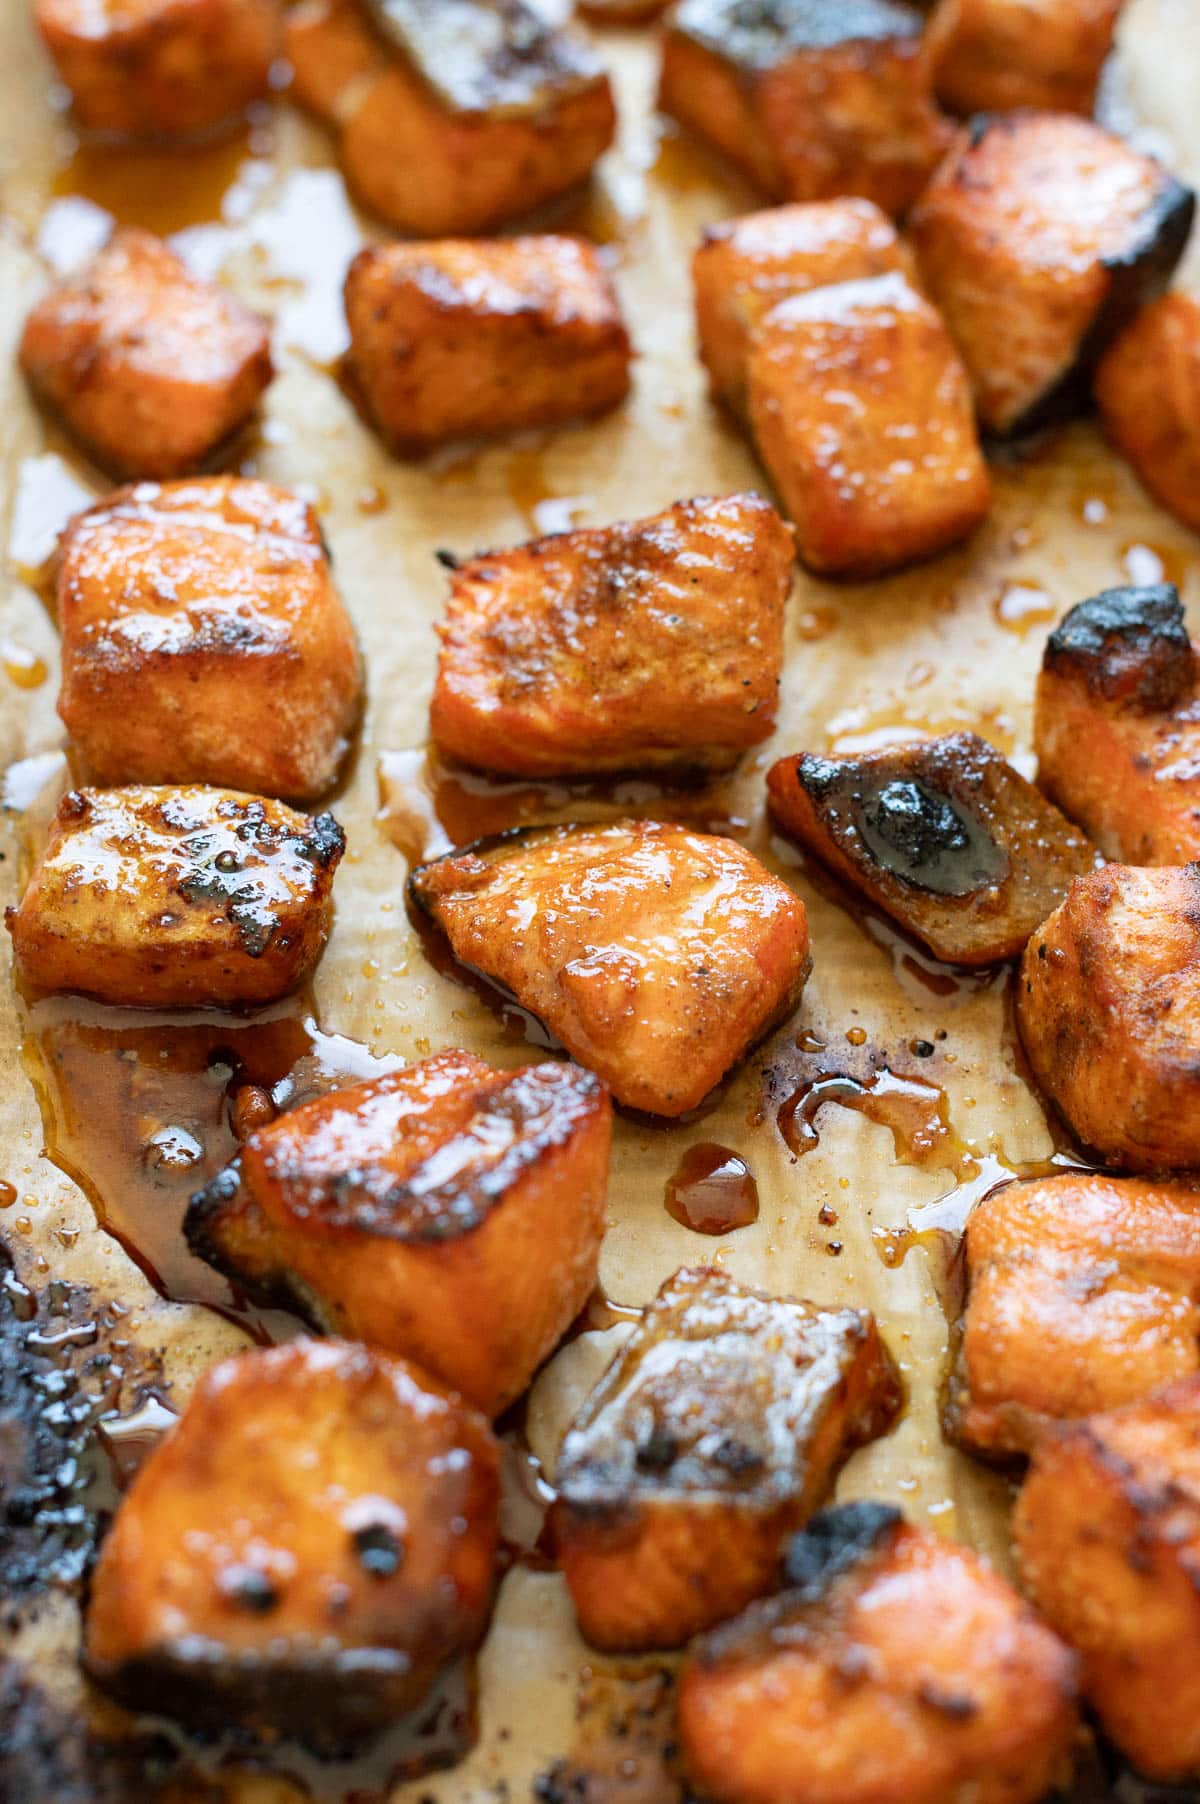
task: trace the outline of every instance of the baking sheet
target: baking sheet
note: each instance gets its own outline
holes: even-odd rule
[[[406,466],[389,459],[330,374],[343,340],[337,297],[341,269],[371,227],[348,206],[327,136],[281,103],[231,146],[182,163],[79,151],[30,30],[25,0],[0,0],[0,543],[10,550],[0,603],[0,763],[8,772],[0,890],[11,901],[29,828],[21,809],[62,784],[55,629],[28,579],[65,512],[105,485],[32,410],[11,360],[22,316],[49,276],[102,237],[112,215],[175,232],[190,259],[275,316],[278,373],[244,466],[315,499],[366,651],[370,698],[361,747],[336,808],[350,843],[337,883],[338,924],[315,984],[321,1027],[408,1060],[453,1043],[511,1065],[530,1052],[479,998],[431,968],[404,914],[405,862],[380,815],[380,760],[401,777],[420,761],[445,577],[431,553],[513,543],[540,531],[648,514],[681,497],[763,484],[745,444],[708,404],[692,338],[688,258],[702,225],[758,203],[737,179],[653,116],[654,33],[596,31],[619,91],[623,130],[585,209],[564,216],[606,240],[638,353],[633,396],[614,416],[587,426]],[[975,728],[1029,769],[1031,686],[1049,624],[1080,597],[1127,578],[1177,580],[1196,618],[1196,539],[1159,512],[1086,423],[1062,433],[1026,463],[997,468],[994,514],[972,545],[894,579],[852,588],[796,577],[779,730],[721,794],[744,839],[800,891],[809,909],[815,968],[796,1021],[754,1056],[703,1120],[665,1130],[618,1121],[601,1283],[619,1303],[641,1304],[678,1265],[711,1259],[748,1284],[874,1310],[906,1376],[910,1403],[898,1431],[850,1460],[838,1495],[880,1497],[1006,1561],[1007,1484],[941,1443],[936,1412],[948,1330],[937,1281],[944,1230],[957,1227],[972,1199],[1013,1168],[1053,1157],[1054,1139],[1014,1060],[1005,975],[954,983],[873,919],[855,915],[765,831],[762,773],[783,751],[851,747],[899,732]],[[578,1796],[646,1803],[679,1795],[661,1750],[669,1735],[669,1662],[611,1663],[582,1646],[557,1575],[520,1564],[506,1576],[480,1670],[480,1741],[462,1765],[397,1788],[395,1796],[451,1804],[562,1795],[573,1765],[592,1775]],[[56,1277],[124,1310],[121,1334],[146,1355],[159,1396],[178,1407],[199,1370],[245,1337],[228,1319],[165,1301],[93,1218],[86,1196],[44,1153],[43,1119],[19,1049],[21,1023],[5,986],[0,1029],[0,1175],[16,1192],[0,1223],[19,1277],[37,1293]],[[1108,106],[1193,183],[1200,177],[1200,27],[1191,0],[1130,0]],[[77,1597],[52,1590],[2,1638],[11,1676],[28,1678],[24,1721],[52,1725],[82,1773],[80,1797],[107,1795],[94,1739],[123,1732],[120,1714],[86,1696],[76,1671]],[[687,1145],[703,1139],[731,1146],[751,1164],[762,1200],[759,1222],[722,1240],[698,1237],[666,1215],[663,1189]],[[830,1102],[815,1116],[816,1145],[797,1159],[779,1132],[776,1105],[816,1070],[862,1075],[880,1064],[930,1088],[917,1096],[918,1136]],[[549,1470],[565,1422],[627,1327],[579,1335],[539,1378],[526,1412],[529,1443]],[[179,1784],[169,1795],[281,1800],[295,1795],[282,1780],[242,1772],[215,1794]],[[1181,278],[1200,277],[1199,248]]]

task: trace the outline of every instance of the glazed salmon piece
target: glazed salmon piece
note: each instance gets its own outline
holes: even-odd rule
[[[389,444],[401,454],[417,454],[444,440],[498,434],[595,415],[616,405],[628,391],[631,348],[614,287],[594,248],[576,238],[547,235],[483,242],[456,240],[366,248],[356,257],[346,278],[345,301],[351,339],[346,368],[368,415]]]
[[[943,315],[970,375],[981,425],[996,437],[1022,435],[1066,417],[1087,403],[1090,371],[1104,348],[1141,307],[1165,287],[1188,241],[1196,198],[1160,164],[1091,122],[1063,113],[1020,111],[984,118],[965,128],[911,214],[909,230],[923,287]]]
[[[298,99],[341,132],[340,155],[347,182],[363,205],[403,233],[429,237],[489,231],[578,187],[613,140],[617,116],[605,68],[585,41],[550,24],[527,0],[460,0],[451,10],[440,0],[307,0],[289,15],[285,39]]]
[[[94,1570],[84,1660],[90,1677],[125,1703],[223,1733],[232,1722],[265,1739],[282,1732],[333,1752],[387,1725],[420,1702],[443,1664],[480,1642],[490,1613],[498,1535],[498,1447],[485,1421],[416,1368],[347,1343],[298,1341],[228,1359],[203,1376],[178,1425],[145,1460],[119,1508]]]
[[[784,610],[792,579],[792,535],[775,511],[756,495],[683,502],[647,520],[560,534],[509,550],[481,554],[456,569],[451,579],[430,716],[432,739],[442,753],[476,767],[520,776],[660,767],[728,768],[773,731],[782,663]]]
[[[774,1587],[782,1540],[812,1515],[850,1451],[889,1430],[901,1406],[900,1379],[870,1315],[746,1290],[716,1268],[683,1269],[667,1281],[570,1428],[558,1459],[554,1521],[558,1555],[585,1638],[603,1649],[675,1648]]]
[[[213,283],[196,279],[166,243],[148,232],[120,229],[82,272],[51,287],[26,320],[19,347],[19,361],[36,394],[61,416],[69,431],[104,468],[121,477],[173,478],[194,470],[248,420],[273,375],[268,326]]]
[[[1113,864],[1075,880],[1065,900],[1030,938],[1022,961],[1016,993],[1016,1016],[1023,1044],[1036,1079],[1082,1144],[1095,1150],[1106,1165],[1138,1173],[1200,1167],[1200,865],[1143,869]]]
[[[1019,955],[1030,935],[1065,894],[1072,878],[1094,867],[1096,849],[989,744],[974,734],[960,733],[849,756],[803,754],[780,759],[767,774],[769,805],[773,822],[947,962],[976,966]]]
[[[1036,692],[1034,731],[1039,785],[1075,820],[1083,826],[1108,857],[1140,865],[1182,864],[1200,855],[1200,661],[1186,630],[1182,605],[1175,587],[1166,584],[1108,590],[1073,607],[1048,640]]]
[[[810,289],[906,270],[908,258],[893,224],[874,203],[855,197],[768,209],[707,227],[693,259],[692,270],[700,354],[708,373],[713,394],[743,417],[746,411],[746,373],[751,341],[759,323],[778,302]]]
[[[587,1071],[555,1062],[504,1073],[465,1053],[450,1050],[395,1073],[302,1104],[250,1136],[239,1159],[193,1199],[185,1225],[190,1246],[246,1291],[300,1308],[318,1327],[414,1360],[493,1417],[519,1396],[595,1288],[606,1197],[611,1111],[605,1087]]]
[[[694,1788],[717,1804],[1011,1804],[1034,1804],[1068,1773],[1070,1747],[1077,1733],[1075,1658],[1004,1581],[970,1550],[904,1522],[893,1508],[857,1502],[817,1517],[787,1548],[788,1588],[693,1643],[679,1679],[679,1719],[684,1760]]]
[[[930,72],[922,40],[923,18],[914,7],[887,0],[846,0],[838,6],[815,5],[812,0],[773,0],[766,5],[737,0],[683,0],[670,17],[664,41],[659,106],[717,148],[769,195],[782,200],[811,201],[860,194],[893,215],[903,213],[924,187],[946,143],[945,127],[932,98]]]
[[[287,994],[311,971],[322,953],[332,923],[332,882],[346,843],[341,828],[329,813],[311,819],[275,801],[229,791],[196,787],[73,790],[61,801],[45,847],[37,859],[20,904],[6,913],[17,970],[37,989],[79,991],[119,1005],[168,1007],[261,1005]]]
[[[949,108],[961,114],[1031,108],[1091,115],[1102,68],[1111,50],[1123,0],[938,0],[927,25],[927,43],[937,96]]]
[[[76,119],[88,129],[134,137],[187,137],[223,123],[266,94],[280,36],[280,12],[274,0],[35,0],[33,20],[63,84],[69,90]]]
[[[1129,460],[1144,485],[1159,502],[1195,531],[1200,529],[1200,301],[1190,295],[1172,291],[1144,309],[1110,346],[1096,372],[1093,388],[1104,429],[1111,443]]]
[[[1082,1655],[1082,1691],[1106,1734],[1147,1778],[1183,1784],[1200,1776],[1200,1377],[1193,1374],[1139,1401],[1048,1432],[1040,1443],[1015,1511],[1014,1534],[1021,1582],[1038,1610]]]
[[[1124,1404],[1200,1367],[1200,1192],[1190,1185],[1078,1172],[1066,1173],[1004,1186],[975,1206],[965,1230],[966,1303],[944,1417],[947,1435],[973,1453],[1003,1457],[1031,1452],[1048,1426]]]
[[[410,897],[444,934],[456,958],[501,986],[544,1022],[573,1058],[606,1081],[616,1101],[653,1114],[678,1117],[694,1107],[797,1000],[809,967],[807,923],[801,901],[737,843],[666,822],[631,820],[588,826],[532,828],[485,840],[415,869],[409,880]]]
[[[294,799],[316,797],[331,787],[349,748],[362,700],[362,666],[352,623],[333,582],[327,551],[312,507],[287,491],[265,482],[231,476],[135,485],[116,492],[72,520],[59,544],[56,607],[63,640],[59,712],[90,777],[100,784],[205,782]]]
[[[811,290],[779,304],[758,324],[747,365],[749,419],[757,448],[787,516],[795,524],[800,558],[814,572],[849,577],[873,577],[943,550],[970,535],[989,511],[992,491],[976,433],[966,375],[940,318],[902,273]]]

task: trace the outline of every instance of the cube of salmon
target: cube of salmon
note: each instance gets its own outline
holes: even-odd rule
[[[484,242],[457,240],[367,248],[358,254],[346,278],[345,301],[351,339],[346,367],[365,409],[384,438],[401,454],[417,454],[446,439],[499,434],[591,416],[615,406],[628,393],[630,345],[615,289],[594,248],[578,239],[549,235]]]
[[[203,1375],[179,1423],[140,1466],[102,1547],[91,1588],[84,1657],[89,1676],[124,1703],[224,1733],[232,1722],[267,1740],[283,1732],[332,1751],[386,1726],[421,1701],[442,1666],[480,1641],[490,1612],[498,1537],[498,1447],[485,1421],[417,1368],[348,1343],[301,1340],[229,1359]]]
[[[810,290],[779,304],[760,322],[752,341],[748,366],[749,417],[757,448],[787,515],[795,524],[800,558],[817,573],[864,577],[878,575],[956,544],[977,528],[990,507],[991,490],[974,423],[967,377],[939,316],[900,273]]]
[[[938,0],[927,25],[927,43],[937,95],[948,108],[963,114],[1031,108],[1091,115],[1102,67],[1110,52],[1124,0]]]
[[[1018,955],[1033,931],[1065,895],[1072,879],[1095,866],[1096,849],[991,746],[974,734],[960,733],[852,756],[790,755],[773,765],[766,780],[773,822],[948,963],[979,965]]]
[[[709,141],[769,195],[783,200],[810,201],[860,194],[893,215],[903,213],[922,190],[946,144],[945,127],[932,98],[930,70],[922,42],[923,17],[914,7],[887,0],[852,0],[851,4],[815,5],[812,0],[772,0],[765,5],[736,0],[681,0],[667,24],[658,101],[663,110]]]
[[[1066,1171],[1055,1176],[1007,1185],[975,1205],[964,1232],[966,1300],[943,1420],[948,1436],[972,1452],[998,1458],[1031,1452],[1048,1426],[1124,1404],[1200,1367],[1200,1191],[1187,1184]]]
[[[1114,864],[1075,880],[1065,900],[1028,940],[1016,992],[1016,1019],[1034,1076],[1079,1140],[1111,1167],[1147,1172],[1200,1168],[1200,864],[1146,869]]]
[[[923,286],[943,315],[970,374],[981,425],[994,436],[1014,436],[1050,425],[1086,404],[1090,371],[1099,355],[1139,308],[1165,287],[1189,237],[1196,197],[1157,162],[1091,122],[1068,114],[1020,111],[983,118],[964,130],[915,208],[908,224]]]
[[[741,416],[746,412],[746,372],[752,337],[762,319],[780,301],[810,289],[906,270],[907,256],[893,225],[875,204],[857,197],[772,208],[708,227],[693,258],[692,270],[700,354],[707,370],[713,394]]]
[[[480,554],[453,573],[430,714],[432,739],[444,754],[490,771],[533,775],[674,766],[725,769],[773,731],[783,653],[783,617],[792,577],[792,534],[768,503],[748,494],[684,502],[648,520],[556,535],[511,550]]]
[[[328,555],[313,509],[294,495],[266,482],[230,476],[159,484],[143,483],[119,490],[73,519],[60,544],[55,592],[62,639],[62,683],[57,707],[89,776],[99,784],[204,782],[292,798],[316,797],[331,786],[347,753],[361,706],[362,666],[352,623],[332,580]]]
[[[456,958],[508,991],[541,1020],[576,1060],[606,1081],[618,1102],[657,1115],[678,1116],[695,1107],[798,998],[809,969],[807,922],[802,902],[737,843],[659,821],[631,820],[592,825],[532,828],[480,842],[415,869],[409,879],[410,898],[442,932]]]
[[[364,205],[402,232],[423,236],[482,233],[543,205],[582,183],[614,137],[616,116],[609,78],[588,44],[552,26],[525,0],[508,0],[499,8],[485,0],[460,0],[452,10],[423,0],[306,0],[288,18],[285,40],[297,99],[341,131],[341,161],[348,183]]]
[[[791,1543],[785,1564],[789,1587],[695,1642],[681,1671],[678,1692],[682,1750],[693,1787],[717,1804],[988,1804],[1034,1804],[1069,1774],[1071,1744],[1078,1732],[1075,1658],[1005,1582],[970,1549],[904,1523],[893,1508],[857,1502],[816,1517]]]
[[[1021,1583],[1037,1608],[1082,1656],[1083,1693],[1107,1735],[1144,1775],[1153,1780],[1184,1783],[1200,1775],[1200,1379],[1193,1374],[1134,1404],[1047,1432],[1035,1454],[1013,1521]]]
[[[611,1108],[604,1086],[591,1074],[556,1062],[500,1073],[466,1052],[449,1051],[377,1079],[305,1103],[250,1136],[236,1164],[192,1200],[184,1227],[192,1249],[253,1295],[298,1306],[321,1328],[412,1359],[493,1417],[519,1396],[595,1288],[606,1198]]]
[[[310,819],[275,801],[215,788],[76,789],[64,797],[20,903],[6,914],[17,969],[26,982],[44,991],[76,990],[119,1005],[163,1007],[230,1007],[271,1002],[291,990],[316,966],[332,924],[332,882],[346,843],[341,828],[329,813]]]
[[[146,232],[129,229],[118,231],[81,274],[54,285],[28,316],[20,342],[18,359],[36,394],[61,416],[68,429],[101,466],[118,476],[168,478],[187,474],[208,459],[252,414],[273,373],[268,330],[264,322],[211,282],[197,280],[165,242]]]
[[[1107,857],[1136,865],[1183,864],[1200,856],[1200,658],[1187,632],[1178,592],[1169,584],[1107,590],[1073,607],[1048,639],[1036,692],[1034,728],[1039,784],[1099,845]]]
[[[186,137],[227,121],[267,93],[271,67],[279,48],[280,19],[274,0],[54,0],[35,0],[33,20],[63,84],[70,91],[75,117],[88,129],[136,137]]]
[[[1158,501],[1192,529],[1200,531],[1200,300],[1174,291],[1144,309],[1112,344],[1097,368],[1093,385],[1103,427],[1111,443],[1129,460],[1143,484]]]
[[[666,1282],[572,1425],[558,1458],[554,1526],[559,1558],[585,1638],[603,1649],[675,1648],[774,1587],[782,1539],[813,1515],[849,1452],[890,1429],[902,1402],[898,1375],[870,1314],[747,1291],[716,1268],[683,1269]]]

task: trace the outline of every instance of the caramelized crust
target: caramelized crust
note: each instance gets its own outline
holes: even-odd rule
[[[673,1647],[730,1616],[773,1586],[782,1539],[811,1516],[849,1452],[889,1430],[901,1405],[899,1378],[871,1315],[746,1291],[714,1267],[678,1271],[664,1286],[567,1433],[558,1462],[555,1525],[559,1558],[585,1637],[600,1648],[632,1650]]]
[[[61,415],[69,430],[104,468],[119,476],[176,477],[194,469],[249,418],[273,374],[266,323],[212,283],[197,280],[165,242],[145,231],[120,229],[81,274],[59,283],[44,296],[27,319],[19,346],[20,363],[35,392]]]
[[[926,39],[936,92],[944,104],[961,114],[1031,108],[1091,115],[1101,70],[1110,51],[1123,0],[939,0],[929,19]]]
[[[737,843],[662,822],[634,820],[591,826],[560,826],[517,831],[463,849],[413,871],[409,894],[445,934],[456,957],[506,989],[546,1024],[576,1060],[601,1075],[619,1102],[651,1113],[678,1117],[697,1105],[764,1032],[796,1002],[809,968],[807,923],[802,902]]]
[[[1040,787],[1085,828],[1108,857],[1140,865],[1180,864],[1200,855],[1200,661],[1187,633],[1178,593],[1170,584],[1105,591],[1073,607],[1049,638],[1037,686],[1034,725]]]
[[[495,772],[536,775],[672,766],[726,768],[773,731],[783,652],[784,610],[792,579],[792,535],[773,509],[754,494],[684,502],[648,520],[556,535],[507,551],[480,554],[453,573],[430,716],[432,739],[444,754]]]
[[[1083,1691],[1107,1735],[1148,1778],[1169,1782],[1200,1778],[1200,1378],[1192,1375],[1134,1404],[1046,1434],[1038,1447],[1013,1520],[1022,1583],[1039,1611],[1082,1655]]]
[[[981,424],[999,437],[1029,432],[1075,412],[1087,399],[1087,375],[1102,350],[1144,303],[1165,287],[1189,237],[1195,198],[1159,164],[1100,127],[1071,115],[1026,111],[981,118],[964,130],[915,208],[908,224],[924,287],[944,316],[970,374]]]
[[[416,454],[443,440],[553,424],[601,412],[619,403],[629,388],[630,345],[615,290],[593,247],[576,238],[549,235],[483,242],[458,240],[364,248],[346,276],[345,303],[352,341],[346,366],[365,408],[382,435],[400,454]]]
[[[59,712],[92,779],[103,784],[208,782],[293,798],[313,798],[328,789],[338,773],[359,714],[363,672],[352,624],[332,581],[327,552],[312,508],[288,492],[262,481],[223,476],[162,485],[143,483],[118,491],[74,519],[62,537],[57,574],[57,609],[63,640]]]
[[[923,20],[915,8],[885,0],[845,0],[833,7],[822,0],[775,0],[749,5],[743,0],[683,0],[670,19],[664,42],[659,106],[713,144],[772,197],[802,202],[859,194],[891,213],[903,213],[925,184],[945,145],[944,126],[932,99],[928,64],[921,38]]]
[[[64,797],[19,906],[6,912],[16,966],[25,980],[39,989],[80,991],[119,1005],[232,1007],[273,1001],[295,987],[320,958],[332,921],[332,882],[345,845],[342,829],[329,813],[312,820],[276,802],[228,791],[194,788],[75,790]]]
[[[761,320],[779,302],[814,288],[906,270],[907,256],[893,225],[871,201],[853,198],[774,208],[708,227],[693,258],[692,270],[700,351],[714,395],[743,416],[746,410],[746,372],[752,337]]]
[[[1065,900],[1030,940],[1022,962],[1016,996],[1017,1023],[1033,1072],[1080,1141],[1094,1149],[1108,1166],[1146,1172],[1200,1167],[1200,865],[1143,869],[1114,864],[1075,880]]]
[[[591,1074],[557,1062],[501,1073],[466,1053],[451,1050],[404,1070],[306,1103],[249,1137],[240,1160],[192,1200],[185,1226],[191,1248],[263,1300],[296,1302],[319,1326],[414,1360],[494,1417],[521,1393],[595,1287],[604,1218],[612,1111],[604,1087]]]
[[[222,123],[265,94],[279,39],[279,12],[274,0],[34,0],[34,21],[63,83],[70,92],[76,118],[89,129],[130,136],[185,137]]]
[[[490,1607],[497,1544],[498,1450],[485,1421],[415,1368],[350,1344],[300,1341],[230,1359],[204,1375],[178,1427],[147,1457],[119,1509],[94,1574],[84,1653],[88,1674],[123,1702],[222,1731],[235,1722],[266,1738],[278,1731],[336,1747],[386,1725],[419,1702],[442,1665],[481,1640]]]
[[[1142,310],[1111,346],[1096,371],[1094,392],[1107,437],[1128,460],[1153,496],[1188,526],[1200,531],[1200,300],[1174,291]]]
[[[970,1550],[904,1523],[887,1507],[863,1502],[827,1512],[791,1542],[787,1564],[791,1587],[695,1643],[679,1677],[679,1717],[684,1757],[693,1785],[716,1804],[1032,1804],[1064,1774],[1076,1729],[1074,1658],[1003,1581]]]
[[[752,341],[748,367],[748,410],[756,445],[788,516],[796,524],[799,553],[806,565],[820,573],[864,577],[880,574],[958,543],[980,523],[990,507],[990,484],[976,435],[966,376],[940,318],[900,273],[817,289],[780,303],[760,323]]]
[[[960,733],[856,756],[803,755],[778,760],[767,776],[769,803],[773,821],[948,963],[985,964],[1019,954],[1034,929],[1063,897],[1072,878],[1094,867],[1096,851],[994,748],[974,734]]]
[[[584,181],[614,137],[616,119],[612,91],[603,68],[585,43],[550,26],[525,0],[463,0],[451,10],[439,0],[388,0],[386,6],[350,0],[305,0],[289,14],[284,36],[298,100],[341,131],[341,159],[348,182],[364,205],[402,232],[425,236],[484,232],[550,201]]]
[[[946,1434],[968,1450],[992,1457],[1029,1453],[1049,1424],[1124,1404],[1200,1367],[1200,1191],[1186,1185],[1072,1172],[1005,1186],[974,1207],[965,1232],[966,1303],[945,1414]]]

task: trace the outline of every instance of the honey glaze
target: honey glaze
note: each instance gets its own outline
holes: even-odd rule
[[[851,1029],[839,1045],[826,1044],[811,1034],[802,1034],[793,1051],[785,1052],[765,1074],[767,1106],[773,1108],[780,1133],[795,1158],[809,1153],[820,1143],[819,1116],[826,1104],[849,1108],[891,1131],[898,1159],[930,1169],[948,1169],[963,1177],[977,1175],[978,1164],[949,1123],[946,1093],[930,1076],[901,1062],[903,1057],[870,1044],[861,1029]],[[933,1057],[934,1044],[917,1040],[910,1049],[914,1061]]]
[[[162,236],[221,220],[228,215],[235,190],[247,180],[247,164],[265,160],[272,147],[263,116],[246,120],[234,134],[184,145],[126,143],[80,138],[57,170],[50,190],[55,199],[84,200],[109,215],[117,224],[141,227]]]
[[[395,1068],[401,1061],[379,1059],[354,1042],[321,1032],[299,1002],[255,1020],[212,1014],[120,1010],[74,997],[48,997],[26,1006],[21,1053],[40,1102],[48,1156],[85,1191],[102,1226],[117,1238],[161,1293],[171,1298],[228,1309],[239,1304],[228,1283],[189,1251],[180,1230],[189,1198],[235,1154],[240,1139],[282,1110],[341,1085]],[[271,1317],[252,1318],[263,1333],[272,1330]]]
[[[743,839],[749,834],[750,820],[734,811],[725,786],[701,776],[616,775],[589,779],[537,780],[495,778],[444,762],[432,749],[382,753],[378,766],[380,809],[377,819],[384,834],[412,866],[441,856],[455,848],[517,827],[612,820],[631,815],[682,821],[698,830]]]
[[[668,1214],[680,1224],[703,1235],[722,1236],[749,1225],[759,1218],[758,1184],[748,1164],[730,1148],[714,1143],[702,1142],[688,1148],[665,1188],[665,1206]]]

